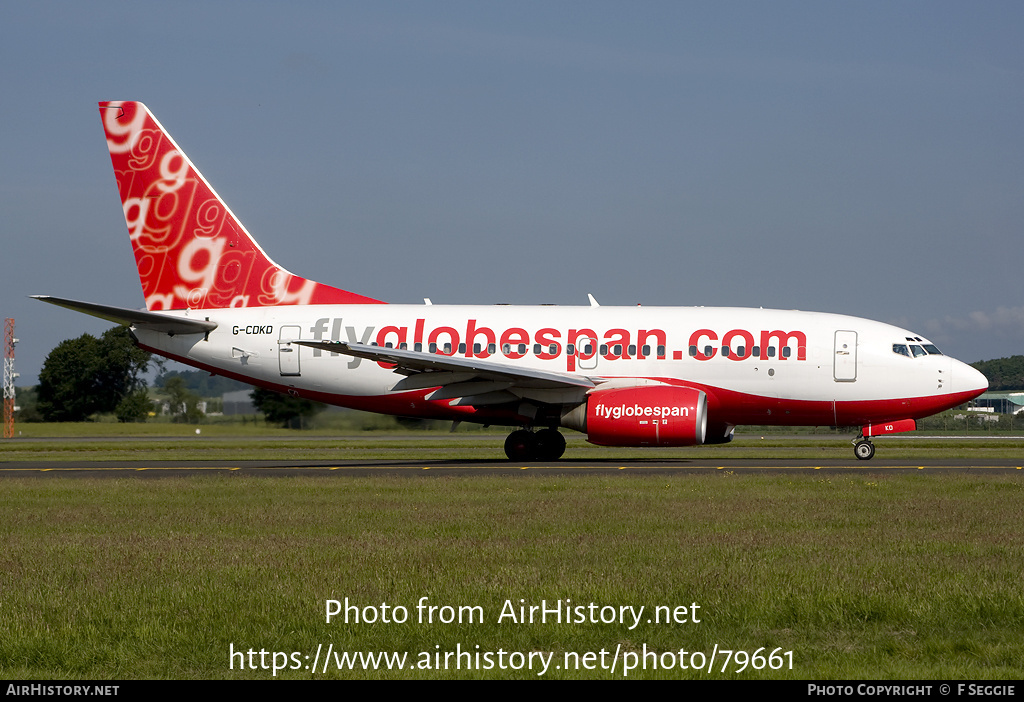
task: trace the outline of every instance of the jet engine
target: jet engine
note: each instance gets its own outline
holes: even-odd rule
[[[588,395],[586,401],[561,417],[561,425],[585,433],[590,443],[606,446],[688,446],[704,444],[707,430],[707,397],[703,391],[685,387],[660,385],[597,390]]]

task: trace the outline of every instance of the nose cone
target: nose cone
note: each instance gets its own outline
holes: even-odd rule
[[[988,380],[980,371],[960,361],[954,361],[952,371],[952,388],[954,393],[967,396],[964,401],[977,397],[988,389]]]

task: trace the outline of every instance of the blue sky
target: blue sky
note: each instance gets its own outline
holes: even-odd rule
[[[297,274],[392,302],[585,304],[590,291],[603,304],[762,306],[840,312],[903,325],[930,337],[946,352],[967,361],[1024,353],[1024,276],[1020,275],[1024,210],[1024,4],[1009,2],[588,2],[185,2],[5,3],[0,6],[0,261],[0,316],[17,318],[19,384],[33,384],[47,352],[62,339],[105,330],[110,325],[26,298],[42,293],[139,308],[143,303],[95,103],[128,98],[145,102],[273,258]]]

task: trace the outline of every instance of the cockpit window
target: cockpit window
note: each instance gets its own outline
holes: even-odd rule
[[[932,344],[927,343],[915,344],[910,344],[894,343],[892,346],[893,353],[915,358],[930,355],[942,355],[938,348]]]

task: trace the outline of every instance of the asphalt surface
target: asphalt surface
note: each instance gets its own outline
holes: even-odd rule
[[[807,474],[814,473],[903,474],[912,472],[996,474],[1020,471],[1024,474],[1024,455],[1019,459],[941,460],[929,459],[918,462],[905,459],[860,461],[853,459],[831,460],[775,460],[753,459],[715,460],[671,459],[588,461],[563,460],[545,463],[513,463],[506,460],[363,461],[259,460],[239,460],[189,461],[181,460],[115,461],[13,461],[0,463],[0,479],[14,477],[62,478],[75,477],[150,478],[220,473],[225,474],[270,477],[315,475],[336,478],[385,475],[426,478],[452,476],[507,476],[629,474],[638,475],[705,474]]]
[[[940,459],[932,456],[886,458],[886,448],[899,445],[901,437],[885,437],[872,461],[858,461],[851,450],[843,458],[770,458],[770,448],[764,458],[688,458],[677,454],[670,457],[656,453],[631,457],[574,459],[570,457],[552,462],[513,463],[503,458],[500,435],[459,434],[459,441],[474,440],[494,444],[493,457],[478,459],[448,459],[410,460],[408,450],[399,458],[349,459],[197,460],[193,457],[167,460],[4,460],[0,452],[0,480],[16,476],[45,478],[64,477],[155,478],[163,476],[222,474],[274,477],[314,475],[336,477],[378,476],[387,475],[418,477],[515,475],[523,477],[541,475],[652,474],[790,474],[822,472],[872,474],[924,472],[993,474],[1024,471],[1024,439],[1020,457],[1002,458],[977,457]],[[215,447],[222,441],[234,441],[234,437],[142,437],[126,439],[137,443],[175,441],[195,449],[194,442]],[[368,444],[406,440],[429,443],[451,441],[450,435],[413,434],[358,437]],[[73,437],[27,438],[9,439],[11,447],[21,443],[124,442],[116,437]],[[260,436],[259,441],[311,444],[333,441],[335,436]],[[983,445],[989,440],[1014,441],[1017,437],[974,435],[969,437],[914,435],[908,439],[941,441],[969,439]],[[849,446],[848,438],[822,435],[821,442],[831,446]],[[762,439],[809,438],[765,435]]]

